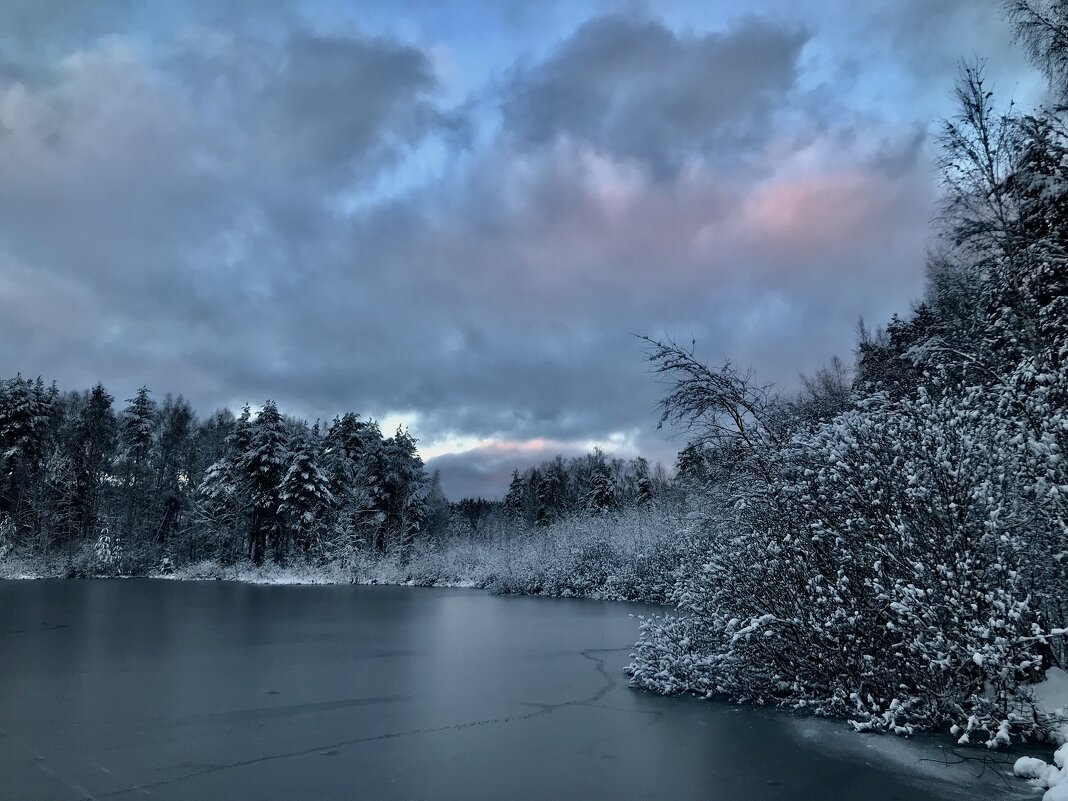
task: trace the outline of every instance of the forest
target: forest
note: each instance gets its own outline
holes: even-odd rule
[[[678,517],[675,484],[660,466],[652,469],[642,457],[626,461],[598,452],[517,470],[503,501],[445,499],[438,475],[427,473],[411,435],[404,428],[385,438],[376,422],[347,412],[324,429],[284,415],[269,400],[254,415],[247,405],[238,416],[225,409],[202,421],[184,398],[167,396],[160,403],[143,387],[119,409],[101,384],[79,394],[17,376],[0,382],[0,426],[3,462],[0,490],[0,562],[8,574],[87,576],[173,574],[189,576],[288,576],[308,580],[436,584],[475,584],[505,591],[666,601],[681,552],[668,535]]]
[[[960,743],[995,747],[1054,736],[1060,723],[1033,704],[1031,689],[1049,667],[1065,665],[1068,613],[1068,8],[1021,1],[1009,5],[1019,39],[1049,80],[1049,103],[1023,112],[989,90],[981,61],[964,64],[956,87],[957,113],[940,126],[942,205],[933,233],[925,294],[913,309],[875,330],[860,327],[851,365],[836,360],[789,391],[761,382],[753,370],[703,362],[693,343],[641,338],[650,369],[667,382],[660,423],[685,432],[686,442],[672,471],[598,452],[516,471],[503,501],[447,500],[404,429],[386,437],[375,422],[350,412],[323,427],[287,417],[269,400],[256,413],[220,411],[201,421],[182,397],[157,400],[144,388],[119,408],[103,386],[75,393],[17,375],[0,384],[0,563],[7,574],[90,576],[172,573],[181,577],[318,576],[321,580],[475,585],[505,592],[645,600],[668,604],[675,610],[645,620],[628,672],[634,685],[662,693],[690,693],[781,705],[849,719],[858,731],[951,730]]]

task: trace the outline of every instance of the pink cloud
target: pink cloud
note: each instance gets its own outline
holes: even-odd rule
[[[814,174],[757,188],[747,200],[742,212],[742,222],[750,237],[759,242],[770,242],[790,248],[798,246],[823,250],[842,243],[852,247],[859,238],[865,238],[877,222],[881,208],[893,201],[894,188],[879,184],[885,180],[873,174],[860,171],[850,171],[822,174]]]

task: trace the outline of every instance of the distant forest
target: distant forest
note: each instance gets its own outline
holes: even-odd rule
[[[201,422],[185,399],[168,396],[159,404],[144,387],[118,412],[102,384],[84,392],[61,393],[56,387],[18,377],[0,383],[0,515],[4,542],[45,552],[62,551],[71,560],[85,548],[103,551],[102,560],[120,560],[141,569],[164,558],[188,560],[215,558],[226,564],[244,558],[258,563],[320,548],[329,533],[343,532],[379,552],[414,537],[443,498],[427,478],[412,437],[402,429],[386,439],[374,422],[349,414],[336,418],[325,432],[282,414],[271,400],[254,417],[247,406],[237,418],[227,409]]]
[[[326,429],[282,414],[270,400],[254,416],[247,405],[238,416],[224,409],[201,421],[181,395],[157,402],[144,387],[119,410],[102,384],[82,392],[62,393],[56,386],[18,376],[0,381],[0,548],[66,560],[66,572],[77,575],[117,573],[135,574],[209,559],[218,563],[322,563],[357,554],[403,561],[416,545],[487,531],[487,526],[544,526],[577,515],[607,516],[625,507],[649,505],[671,487],[662,468],[652,471],[641,457],[626,463],[597,451],[581,458],[558,458],[514,475],[504,502],[469,498],[453,504],[444,497],[437,474],[428,475],[410,433],[402,428],[386,438],[375,421],[349,413],[336,417]]]

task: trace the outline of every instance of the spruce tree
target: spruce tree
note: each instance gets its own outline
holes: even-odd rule
[[[328,474],[320,467],[321,449],[317,424],[315,429],[298,443],[291,453],[289,465],[281,482],[280,495],[282,510],[286,516],[298,548],[306,555],[315,543],[319,525],[329,512],[333,502]]]
[[[264,560],[269,544],[274,547],[276,556],[280,556],[282,530],[279,517],[280,483],[285,474],[287,458],[287,439],[283,420],[274,401],[268,400],[249,428],[249,443],[240,460],[241,469],[248,482],[252,512],[252,519],[249,534],[249,554],[254,563],[261,564]]]
[[[86,394],[73,431],[72,454],[76,478],[75,501],[78,523],[78,538],[83,541],[97,530],[107,486],[106,479],[111,472],[116,440],[116,421],[112,408],[113,398],[99,382]]]
[[[518,469],[514,469],[509,487],[504,499],[504,506],[509,518],[515,521],[519,521],[523,516],[525,489],[524,482],[519,473]]]
[[[124,535],[132,539],[137,537],[149,494],[150,472],[150,459],[155,440],[157,425],[157,408],[147,387],[142,386],[134,397],[128,400],[119,423],[119,444],[118,467],[123,484],[122,489],[124,516]]]

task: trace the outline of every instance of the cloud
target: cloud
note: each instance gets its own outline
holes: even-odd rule
[[[850,349],[858,316],[878,324],[920,293],[936,183],[924,129],[931,115],[893,97],[928,80],[925,65],[907,56],[842,76],[857,45],[856,31],[836,32],[834,15],[799,4],[795,18],[682,23],[592,6],[558,5],[563,22],[548,41],[514,42],[526,25],[509,26],[504,75],[447,30],[427,42],[235,0],[215,5],[196,0],[155,12],[78,7],[83,17],[19,22],[35,39],[21,48],[0,48],[0,79],[0,374],[42,374],[72,388],[102,380],[121,399],[145,382],[157,392],[184,392],[200,410],[273,398],[293,414],[324,419],[349,409],[381,418],[406,415],[451,494],[501,495],[512,468],[597,444],[670,462],[680,443],[655,432],[658,386],[632,333],[697,338],[700,352],[714,362],[727,355],[782,384]],[[866,44],[879,50],[895,29],[886,24]],[[471,90],[458,99],[443,63]]]
[[[427,469],[440,471],[443,489],[448,497],[455,499],[484,496],[488,487],[493,489],[495,494],[499,494],[498,488],[506,488],[516,467],[549,461],[559,454],[566,457],[580,456],[598,447],[619,457],[631,457],[638,454],[622,435],[605,442],[583,442],[537,439],[512,441],[502,440],[489,441],[469,449],[445,454],[428,460]]]
[[[16,48],[24,52],[43,47],[47,48],[57,44],[66,45],[84,38],[98,36],[106,33],[123,20],[138,4],[133,0],[5,0],[2,16],[3,25],[0,31],[0,41],[10,48]]]
[[[312,178],[332,188],[373,173],[392,161],[430,130],[447,122],[448,114],[434,105],[430,95],[438,87],[428,55],[419,49],[380,37],[321,35],[298,29],[288,33],[282,43],[217,34],[185,37],[173,64],[189,90],[203,103],[243,139],[240,150],[232,148],[230,153],[271,165],[266,174],[282,171],[305,182]]]
[[[337,227],[329,208],[333,194],[387,168],[406,150],[443,125],[447,116],[429,98],[436,84],[422,51],[376,38],[328,39],[297,30],[278,43],[219,36],[177,41],[166,54],[153,56],[139,41],[113,35],[65,55],[33,81],[11,80],[0,84],[0,253],[19,273],[18,286],[4,296],[9,361],[22,363],[30,373],[57,361],[84,365],[79,381],[96,369],[125,381],[136,370],[167,376],[245,362],[245,353],[272,349],[272,316],[281,315],[317,266]],[[68,303],[62,329],[47,338],[15,321],[47,319],[59,311],[58,303]]]
[[[545,61],[516,71],[506,90],[502,105],[506,128],[523,143],[546,145],[562,137],[576,138],[613,157],[635,159],[660,177],[672,177],[694,157],[727,159],[751,152],[768,138],[773,114],[795,85],[799,57],[808,35],[765,22],[749,21],[727,32],[699,35],[677,34],[656,20],[615,13],[585,23]]]

